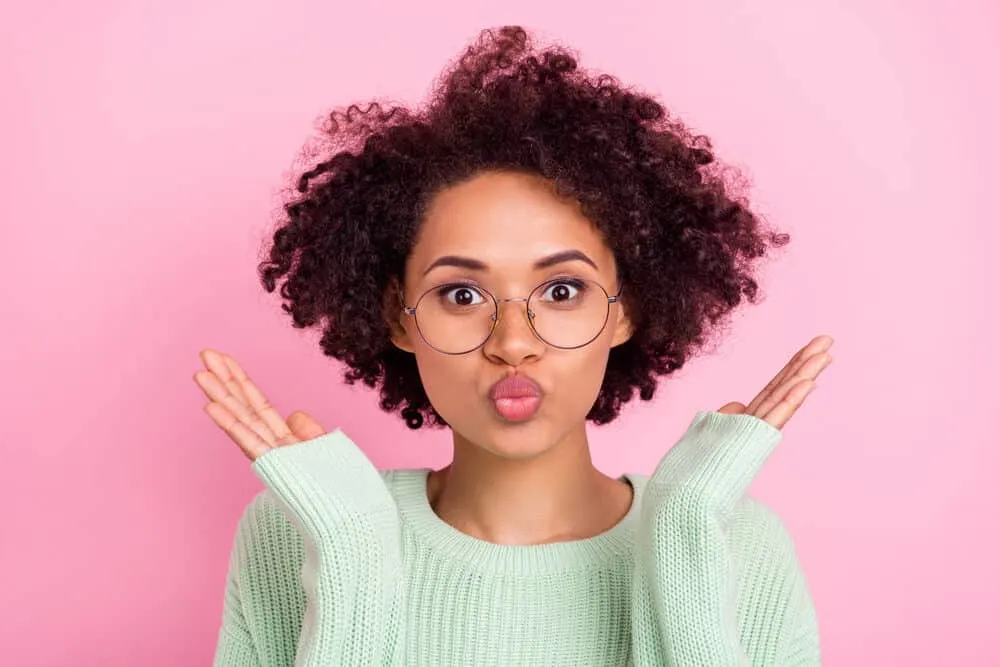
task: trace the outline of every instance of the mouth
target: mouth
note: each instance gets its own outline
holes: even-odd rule
[[[522,422],[528,420],[538,412],[542,399],[543,393],[539,385],[531,379],[521,375],[506,376],[492,386],[489,395],[497,414],[503,419],[509,422]]]

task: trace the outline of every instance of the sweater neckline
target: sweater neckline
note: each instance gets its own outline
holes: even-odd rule
[[[474,569],[495,574],[534,576],[541,574],[606,568],[617,560],[631,557],[634,540],[635,524],[639,515],[644,477],[624,473],[619,479],[630,484],[633,490],[632,502],[626,514],[614,525],[600,534],[586,538],[535,545],[509,545],[497,544],[468,535],[447,523],[433,511],[427,493],[427,483],[431,470],[427,468],[396,471],[394,483],[399,507],[405,523],[411,528],[420,544],[450,561],[462,561]]]

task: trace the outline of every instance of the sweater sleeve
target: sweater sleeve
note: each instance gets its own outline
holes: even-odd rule
[[[385,663],[398,644],[390,629],[399,626],[394,621],[400,607],[402,554],[398,509],[380,473],[346,435],[337,430],[307,441],[270,450],[252,462],[253,471],[273,493],[286,516],[303,538],[305,554],[300,576],[307,600],[295,657],[295,665],[322,665],[367,666]]]
[[[814,612],[790,540],[777,518],[761,504],[744,497],[750,483],[781,439],[781,431],[753,415],[700,411],[683,436],[661,460],[648,481],[642,503],[633,591],[632,627],[636,665],[682,667],[814,667],[819,661]]]

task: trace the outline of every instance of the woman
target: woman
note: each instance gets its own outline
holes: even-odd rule
[[[744,493],[830,359],[831,337],[818,336],[798,352],[753,400],[699,413],[651,474],[611,478],[592,466],[585,422],[609,423],[635,394],[649,401],[658,382],[700,351],[735,306],[758,295],[753,262],[788,238],[770,231],[725,186],[706,138],[693,136],[655,101],[626,89],[609,76],[587,76],[565,50],[535,51],[524,29],[486,30],[442,80],[426,110],[352,108],[332,115],[325,154],[301,178],[260,274],[268,292],[283,278],[282,295],[297,328],[323,323],[322,350],[347,365],[345,380],[379,388],[382,409],[400,414],[411,428],[449,427],[454,441],[454,460],[443,469],[377,471],[343,432],[326,430],[300,411],[283,420],[232,357],[206,349],[196,381],[210,399],[206,412],[243,450],[267,488],[253,499],[239,523],[232,553],[215,664],[264,665],[818,665],[819,645],[815,611],[790,538],[777,515]]]

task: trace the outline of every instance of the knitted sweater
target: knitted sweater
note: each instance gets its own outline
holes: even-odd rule
[[[618,525],[587,539],[528,546],[498,545],[461,533],[433,513],[426,492],[427,470],[378,471],[345,434],[336,430],[311,440],[271,450],[254,460],[251,468],[267,487],[249,503],[235,532],[214,665],[275,667],[280,665],[339,666],[538,666],[542,665],[720,667],[743,665],[789,667],[821,664],[815,610],[790,537],[779,518],[760,502],[745,495],[750,482],[781,439],[781,431],[755,416],[702,411],[649,475],[625,475],[634,490],[633,505]]]

